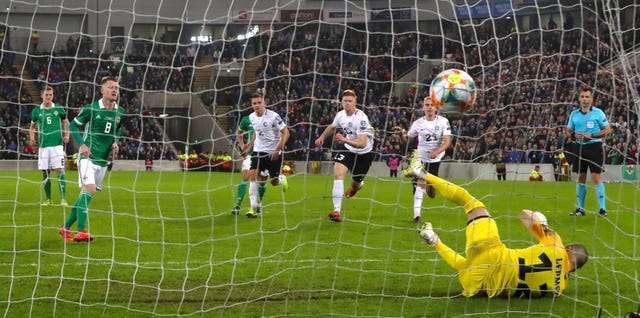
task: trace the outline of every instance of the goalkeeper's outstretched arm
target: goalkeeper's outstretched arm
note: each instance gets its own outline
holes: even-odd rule
[[[540,241],[546,241],[545,238],[548,238],[551,232],[554,232],[548,228],[548,223],[546,217],[541,212],[524,209],[519,213],[519,218],[523,224],[529,231],[533,235]]]
[[[547,221],[545,216],[542,213],[538,212],[530,211],[532,210],[523,209],[519,214],[519,218],[523,224],[528,229],[530,229],[534,224],[534,222],[538,222],[542,224],[540,225],[546,226]]]

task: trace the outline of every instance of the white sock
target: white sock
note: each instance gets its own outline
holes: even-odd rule
[[[283,179],[284,181],[284,177],[283,175],[279,175],[278,178],[278,185],[282,185],[284,183]]]
[[[414,194],[414,210],[413,208],[414,214],[414,218],[420,216],[421,216],[421,211],[424,193],[425,193],[423,189],[421,187],[417,187]]]
[[[426,172],[422,171],[418,172],[414,171],[413,173],[415,178],[416,176],[418,179],[422,179],[425,180],[426,178],[426,174],[427,176]]]
[[[250,204],[252,208],[258,207],[259,206],[258,189],[258,182],[256,181],[251,181],[249,184],[249,194]]]
[[[334,180],[332,195],[334,207],[334,211],[340,212],[341,209],[341,205],[344,193],[344,181],[342,180]]]

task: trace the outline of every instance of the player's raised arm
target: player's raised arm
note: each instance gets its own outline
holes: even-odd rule
[[[540,212],[524,209],[520,212],[519,217],[522,223],[529,229],[534,226],[536,222],[542,226],[547,228],[547,220],[545,216]]]
[[[540,242],[545,243],[551,242],[548,240],[553,238],[555,232],[548,227],[548,223],[546,217],[541,212],[524,209],[519,213],[519,218],[532,235],[537,238]]]

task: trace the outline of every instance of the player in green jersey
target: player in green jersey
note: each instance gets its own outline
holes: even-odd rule
[[[117,144],[120,133],[119,129],[124,110],[116,104],[119,86],[115,77],[107,76],[100,81],[102,98],[95,102],[84,106],[71,123],[70,128],[71,134],[79,146],[78,174],[81,193],[73,205],[71,212],[63,226],[58,230],[66,241],[90,241],[94,238],[86,232],[86,226],[89,205],[94,193],[102,188],[102,183],[111,156],[116,157],[119,149]],[[77,221],[77,233],[72,239],[70,228]]]
[[[248,146],[253,136],[254,130],[249,119],[249,116],[243,116],[236,131],[237,142],[244,159],[242,163],[242,179],[237,189],[237,195],[235,205],[232,211],[232,214],[237,215],[240,211],[240,206],[246,194],[247,189],[249,182],[252,150]],[[258,186],[259,198],[261,202],[267,188],[265,183]],[[246,141],[243,137],[247,137]]]
[[[61,195],[61,205],[66,206],[67,203],[65,199],[66,191],[65,162],[65,151],[62,144],[69,142],[69,123],[64,107],[53,104],[54,92],[53,87],[47,86],[41,92],[41,96],[43,101],[40,107],[34,108],[31,114],[31,123],[29,129],[29,141],[31,145],[36,145],[36,129],[38,132],[38,169],[42,171],[43,177],[43,184],[46,196],[46,200],[42,202],[43,207],[51,204],[51,184],[50,173],[52,168],[57,172],[59,188]]]

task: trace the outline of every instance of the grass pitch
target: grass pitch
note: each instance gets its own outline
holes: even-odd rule
[[[95,195],[89,211],[89,230],[96,239],[90,243],[65,243],[56,231],[71,209],[58,206],[40,207],[43,196],[39,171],[2,171],[0,179],[0,317],[97,316],[112,317],[187,316],[228,317],[289,316],[391,317],[522,316],[593,317],[601,308],[603,317],[618,317],[637,309],[640,297],[638,273],[638,185],[606,184],[609,218],[596,217],[597,206],[593,188],[589,188],[587,203],[588,216],[576,218],[567,215],[573,210],[575,183],[453,180],[485,203],[499,225],[502,239],[509,247],[518,248],[532,244],[534,239],[516,218],[522,208],[544,211],[552,228],[560,233],[565,243],[580,242],[588,247],[592,259],[570,279],[570,288],[561,297],[540,299],[494,299],[462,297],[456,274],[418,236],[412,218],[411,186],[408,179],[367,178],[365,188],[352,199],[343,200],[343,223],[331,223],[326,215],[332,210],[330,194],[333,182],[331,176],[295,175],[289,178],[290,188],[284,195],[280,188],[269,186],[264,201],[263,215],[255,220],[230,214],[240,175],[225,173],[110,172],[105,179],[104,190]],[[438,197],[424,201],[423,218],[432,222],[443,241],[459,252],[463,252],[465,217],[461,209]],[[67,201],[71,204],[77,196],[76,172],[68,171]],[[54,203],[59,201],[56,179],[52,183]],[[248,195],[242,207],[248,209]]]

